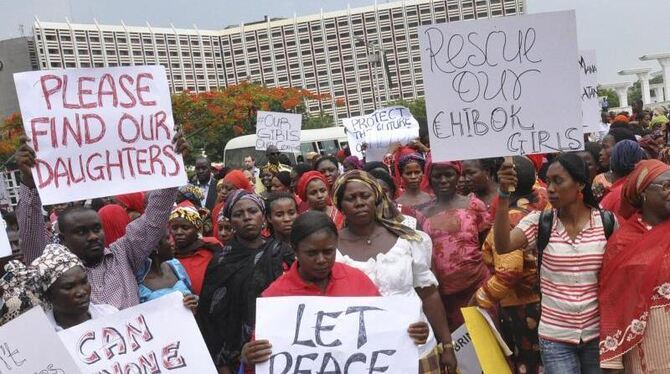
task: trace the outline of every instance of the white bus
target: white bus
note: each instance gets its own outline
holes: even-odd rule
[[[301,131],[301,140],[300,153],[305,157],[308,152],[314,152],[328,154],[333,154],[343,147],[347,144],[347,138],[343,127],[338,126],[326,128]],[[256,134],[241,136],[229,140],[224,149],[223,160],[225,166],[236,168],[242,167],[244,158],[249,155],[253,155],[257,165],[263,165],[267,163],[264,151],[255,150],[256,140]],[[292,163],[295,164],[297,154],[287,153]]]

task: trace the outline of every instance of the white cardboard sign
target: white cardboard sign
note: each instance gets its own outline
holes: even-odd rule
[[[256,137],[257,137],[255,150],[265,150],[270,145],[275,145],[282,152],[300,153],[300,143],[302,115],[290,113],[257,111]]]
[[[597,90],[598,83],[597,72],[597,63],[595,50],[580,50],[580,56],[578,62],[580,81],[580,88],[579,95],[581,103],[581,107],[582,121],[585,133],[597,133],[600,131],[601,113],[602,109]]]
[[[35,307],[0,327],[0,373],[32,373],[77,374],[82,373],[70,356],[56,333],[54,328],[45,315],[41,307]]]
[[[329,372],[354,373],[365,372],[414,373],[418,372],[418,350],[406,331],[410,324],[419,320],[421,307],[418,300],[401,296],[387,297],[277,297],[259,298],[257,302],[256,339],[269,339],[273,351],[270,360],[256,366],[256,374],[283,373],[319,373]]]
[[[5,257],[12,255],[12,250],[7,231],[7,225],[4,219],[0,217],[0,258]]]
[[[464,324],[452,333],[452,339],[454,343],[454,350],[458,364],[458,368],[461,374],[481,374],[482,370],[471,338],[468,332],[465,324]]]
[[[575,73],[574,61],[578,61],[575,11],[558,12],[464,21],[420,26],[418,30],[432,155],[434,161],[445,161],[538,153],[583,150],[583,133],[581,124],[579,92],[579,75]]]
[[[419,134],[419,124],[407,108],[400,106],[395,106],[379,109],[371,114],[343,119],[343,124],[347,132],[348,142],[351,150],[351,154],[361,158],[363,157],[363,144],[367,144],[365,155],[366,161],[383,161],[384,155],[389,152],[390,146],[396,143],[405,145],[412,140],[418,138]]]
[[[176,292],[119,312],[104,318],[90,320],[84,323],[57,333],[83,373],[155,373],[159,372],[213,374],[217,373],[191,311],[184,307],[181,293]]]
[[[22,72],[14,75],[25,131],[37,156],[37,164],[32,173],[43,204],[51,204],[185,185],[187,180],[182,156],[176,153],[172,144],[174,132],[170,93],[164,66],[157,65],[90,69],[76,69]]]

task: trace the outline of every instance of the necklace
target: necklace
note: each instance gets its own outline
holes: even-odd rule
[[[381,232],[378,232],[377,234],[369,236],[366,241],[366,243],[368,246],[372,245],[372,240],[381,235]]]

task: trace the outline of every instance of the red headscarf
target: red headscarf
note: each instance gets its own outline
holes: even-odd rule
[[[326,188],[329,188],[328,181],[324,175],[317,171],[308,171],[301,176],[298,181],[296,187],[296,193],[302,201],[307,201],[307,185],[314,180],[321,180],[325,184]]]
[[[393,154],[393,165],[394,171],[393,178],[395,183],[397,187],[403,188],[402,174],[399,167],[400,159],[404,156],[408,156],[414,154],[419,154],[415,149],[405,146],[400,146]]]
[[[670,170],[670,166],[658,160],[643,160],[638,163],[633,171],[629,175],[622,189],[620,214],[626,219],[630,218],[633,214],[641,208],[642,200],[641,194],[649,185],[652,181],[665,172]]]
[[[254,192],[254,188],[249,179],[245,176],[243,171],[239,170],[233,170],[228,172],[223,179],[223,181],[232,183],[237,189],[242,189],[248,192]]]
[[[133,193],[115,196],[115,200],[119,203],[118,204],[124,207],[129,210],[137,212],[143,215],[145,210],[144,193],[140,192],[136,192],[138,193]]]
[[[434,193],[430,184],[430,180],[433,166],[434,164],[447,166],[452,168],[456,171],[458,175],[461,175],[462,173],[463,166],[461,161],[452,161],[440,162],[432,163],[432,154],[428,154],[425,166],[424,177],[421,182],[421,190],[430,194],[433,195]]]
[[[623,114],[618,114],[620,115],[615,116],[613,120],[613,122],[623,122],[627,123],[630,121],[629,117]]]
[[[131,222],[130,218],[123,206],[116,204],[110,204],[101,208],[98,213],[105,236],[105,247],[109,247],[114,242],[125,235],[127,225]]]

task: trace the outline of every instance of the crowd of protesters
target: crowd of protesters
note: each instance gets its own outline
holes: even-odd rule
[[[353,157],[346,147],[333,155],[307,155],[306,161],[294,165],[274,146],[267,147],[265,164],[257,164],[252,155],[244,158],[244,166],[215,173],[207,157],[196,158],[192,182],[186,186],[44,207],[31,176],[36,154],[25,141],[15,155],[22,177],[17,210],[5,216],[14,255],[3,263],[1,324],[40,304],[57,331],[175,292],[184,294],[184,306],[193,311],[212,358],[220,373],[249,372],[272,355],[272,342],[254,337],[256,298],[282,296],[377,296],[400,295],[421,300],[423,313],[406,331],[420,350],[420,373],[456,373],[457,363],[451,334],[464,323],[461,308],[474,305],[488,310],[513,353],[509,363],[515,373],[670,373],[670,149],[668,145],[668,120],[664,107],[650,112],[637,108],[633,114],[603,112],[599,132],[587,135],[585,150],[580,152],[444,162],[433,161],[426,139],[392,147],[383,163]],[[187,148],[181,137],[175,139],[179,152]]]

